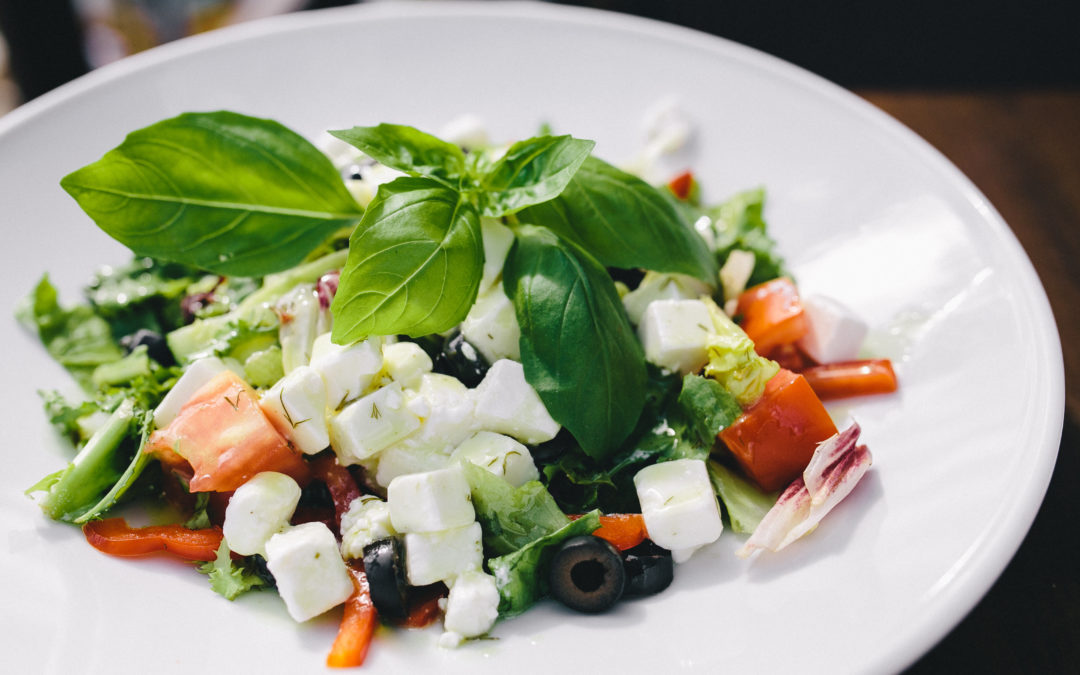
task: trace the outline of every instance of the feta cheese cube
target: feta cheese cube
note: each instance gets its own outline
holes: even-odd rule
[[[327,394],[323,378],[311,367],[301,365],[284,377],[260,397],[260,407],[281,434],[291,441],[304,454],[317,454],[329,446],[329,435],[326,418]]]
[[[709,337],[713,330],[713,321],[705,303],[700,300],[663,300],[650,303],[644,312],[638,331],[647,360],[668,370],[685,374],[697,371],[708,362],[707,346]]]
[[[420,419],[406,407],[404,394],[399,384],[390,384],[350,404],[330,420],[330,433],[331,443],[342,464],[349,464],[370,457],[413,432],[420,426]]]
[[[471,501],[470,487],[460,466],[456,465],[444,469],[398,476],[388,485],[387,494],[392,524],[398,532],[411,533],[437,532],[466,525],[475,519],[475,514]]]
[[[440,452],[434,451],[427,447],[413,443],[410,437],[385,449],[379,454],[377,467],[373,473],[379,486],[386,487],[396,478],[403,475],[432,471],[448,467],[451,463],[450,457]]]
[[[458,462],[469,461],[506,480],[513,486],[518,487],[529,481],[539,479],[539,473],[527,447],[508,436],[488,431],[482,431],[475,434],[456,448],[451,456],[451,460]]]
[[[492,288],[501,277],[502,269],[509,251],[514,241],[514,236],[512,231],[498,220],[491,218],[481,218],[481,226],[484,254],[485,258],[480,289],[481,294]]]
[[[547,411],[536,392],[526,381],[522,365],[518,361],[500,360],[494,363],[474,392],[476,403],[476,417],[481,429],[502,433],[513,437],[524,443],[535,444],[550,440],[558,433],[560,426]]]
[[[418,387],[423,374],[432,372],[433,364],[431,359],[417,343],[403,341],[383,346],[383,368],[392,380],[398,383],[403,387]]]
[[[327,403],[331,410],[337,410],[346,403],[359,397],[366,392],[383,366],[381,342],[378,338],[371,338],[348,346],[338,345],[331,342],[331,333],[325,333],[315,339],[312,349],[311,367],[320,374],[326,383]]]
[[[645,310],[650,303],[659,300],[697,299],[704,295],[711,295],[712,289],[705,283],[689,275],[665,274],[648,271],[638,286],[622,297],[623,304],[631,321],[635,325],[640,324]]]
[[[353,584],[339,551],[336,539],[327,526],[320,522],[311,522],[293,527],[284,532],[273,535],[266,544],[267,567],[275,579],[279,593],[293,619],[300,622],[310,619],[346,601],[353,592]]]
[[[471,570],[479,569],[483,563],[482,534],[481,526],[475,521],[466,525],[436,532],[418,533],[408,533],[404,537],[406,576],[410,585],[419,586],[445,581],[450,585],[458,575]]]
[[[456,579],[450,589],[445,608],[444,627],[447,632],[456,634],[464,638],[473,638],[485,634],[492,628],[498,616],[499,595],[494,577],[477,569],[463,572]]]
[[[216,376],[229,368],[221,359],[214,357],[208,357],[193,362],[187,368],[175,384],[162,399],[154,412],[154,418],[155,426],[159,429],[164,429],[175,419],[180,410],[196,392]]]
[[[752,252],[738,249],[730,251],[727,259],[719,272],[719,276],[725,301],[724,310],[730,317],[735,314],[738,302],[738,296],[746,290],[746,285],[750,278],[756,263],[756,257]]]
[[[226,508],[223,532],[230,550],[241,555],[265,554],[265,543],[274,535],[288,528],[290,519],[301,497],[301,490],[296,481],[287,475],[275,472],[261,472],[236,489]]]
[[[421,419],[421,427],[406,439],[413,447],[424,448],[448,455],[454,447],[469,437],[476,429],[475,402],[468,388],[455,378],[444,374],[426,373],[420,377],[420,384],[417,392],[406,391],[406,407]]]
[[[486,293],[479,296],[461,325],[461,332],[467,342],[474,346],[489,363],[506,358],[516,360],[520,359],[520,329],[513,306],[500,284],[493,287]]]
[[[718,539],[723,529],[719,506],[703,460],[681,459],[652,465],[640,470],[633,478],[649,537],[658,545],[671,550],[676,563],[684,561],[697,549]]]
[[[868,332],[868,326],[851,310],[834,299],[819,295],[813,295],[803,298],[803,307],[807,321],[808,331],[797,344],[812,358],[820,363],[830,363],[855,359]]]
[[[352,501],[347,511],[342,515],[340,528],[341,532],[341,552],[345,558],[362,559],[364,546],[397,534],[390,521],[389,504],[372,495],[362,495]]]

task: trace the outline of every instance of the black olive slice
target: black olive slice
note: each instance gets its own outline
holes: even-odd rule
[[[607,610],[619,600],[623,593],[625,582],[625,575],[622,556],[612,544],[592,535],[582,535],[566,540],[552,558],[549,574],[549,582],[551,595],[570,608],[587,613],[595,613]]]
[[[646,540],[637,546],[624,551],[625,560],[624,565],[627,579],[625,592],[629,596],[641,596],[655,594],[667,588],[673,582],[674,566],[671,551],[660,547],[650,540]]]
[[[168,346],[166,339],[160,334],[152,330],[143,328],[130,335],[125,336],[120,339],[120,345],[129,353],[139,346],[146,346],[148,355],[155,361],[164,366],[176,365],[175,359]]]
[[[408,586],[405,581],[403,556],[400,542],[394,537],[379,540],[365,546],[363,552],[364,568],[369,584],[372,601],[379,615],[389,619],[402,619],[407,616],[409,604],[408,597]]]
[[[481,382],[489,367],[487,361],[472,344],[465,340],[460,332],[454,332],[445,342],[439,354],[434,357],[434,371],[453,376],[470,388],[477,386]]]

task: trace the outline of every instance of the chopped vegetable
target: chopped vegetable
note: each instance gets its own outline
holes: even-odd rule
[[[122,557],[142,557],[165,552],[181,559],[195,561],[214,561],[223,538],[221,529],[216,527],[194,530],[178,525],[166,525],[131,528],[122,517],[108,519],[91,521],[83,525],[83,532],[88,542],[95,548],[110,555]]]
[[[354,592],[345,603],[345,610],[338,633],[326,661],[327,667],[340,668],[356,667],[363,664],[370,646],[377,623],[377,613],[371,599],[370,589],[363,569],[355,565],[349,565],[348,570],[354,586]]]
[[[898,386],[897,379],[890,360],[885,359],[865,360],[824,364],[803,369],[801,373],[818,396],[823,400],[895,392]]]
[[[736,313],[742,316],[742,328],[754,343],[756,351],[760,354],[767,354],[780,345],[795,343],[806,334],[807,326],[803,308],[794,284],[789,278],[779,278],[747,289],[739,296]]]
[[[558,549],[551,560],[548,578],[552,596],[568,607],[584,613],[595,613],[605,611],[610,608],[622,597],[626,580],[622,557],[614,546],[606,540],[590,535],[582,535],[567,539]]]

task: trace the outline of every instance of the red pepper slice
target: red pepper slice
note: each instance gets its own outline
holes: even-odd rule
[[[688,169],[674,178],[668,183],[668,187],[675,196],[681,200],[685,200],[689,198],[693,183],[693,174]]]
[[[865,360],[833,363],[814,366],[803,370],[802,374],[816,394],[823,400],[895,392],[898,386],[897,379],[890,360],[886,359]]]
[[[167,525],[131,528],[122,517],[87,522],[82,528],[88,543],[106,554],[122,557],[144,557],[166,552],[182,559],[194,561],[213,561],[224,536],[220,527],[192,530],[179,525]]]
[[[648,536],[642,514],[610,514],[599,516],[600,527],[591,534],[606,540],[620,550],[627,550],[640,544]],[[568,516],[572,521],[582,517],[579,513]]]
[[[354,592],[346,602],[342,622],[326,662],[327,667],[340,668],[356,667],[362,665],[367,655],[378,620],[377,613],[371,598],[369,585],[361,563],[354,561],[347,566],[354,586]]]

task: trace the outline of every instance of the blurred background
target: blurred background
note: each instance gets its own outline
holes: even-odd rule
[[[953,0],[574,0],[560,3],[595,7],[663,20],[728,38],[786,59],[850,89],[912,128],[951,159],[984,193],[1009,224],[1036,267],[1055,312],[1065,356],[1067,409],[1060,454],[1047,497],[1024,544],[991,592],[949,636],[911,669],[910,673],[1074,673],[1080,665],[1080,548],[1071,543],[1080,499],[1071,483],[1080,473],[1080,275],[1074,271],[1080,256],[1080,0],[1030,0],[1008,3]],[[0,114],[96,67],[186,35],[271,15],[352,3],[339,0],[0,0]]]

